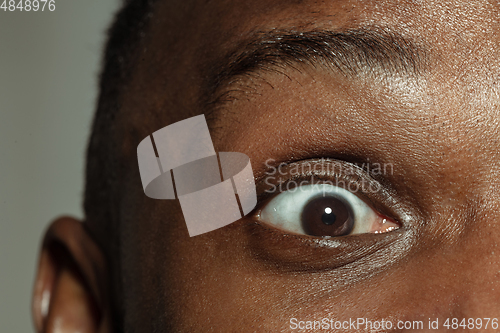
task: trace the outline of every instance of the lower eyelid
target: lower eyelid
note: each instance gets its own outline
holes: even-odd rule
[[[345,266],[384,250],[392,244],[402,239],[403,234],[397,231],[384,234],[362,234],[329,239],[324,239],[288,233],[278,229],[252,220],[246,226],[249,237],[247,246],[252,257],[269,269],[284,272],[308,272],[330,270]]]

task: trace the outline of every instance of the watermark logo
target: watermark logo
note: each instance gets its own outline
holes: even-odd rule
[[[147,196],[154,199],[179,199],[181,207],[190,237],[209,232],[232,223],[251,212],[257,203],[256,189],[251,165],[248,155],[236,152],[215,152],[206,120],[203,114],[167,126],[155,132],[141,141],[138,146],[137,151],[139,168],[144,191]]]

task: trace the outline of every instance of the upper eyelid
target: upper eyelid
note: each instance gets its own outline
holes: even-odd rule
[[[331,159],[308,159],[287,164],[283,169],[279,169],[276,173],[271,174],[266,172],[256,180],[257,192],[263,192],[268,184],[268,180],[279,178],[286,182],[298,182],[316,177],[317,180],[331,181],[334,176],[339,185],[343,182],[356,182],[360,179],[362,179],[371,185],[375,184],[381,186],[379,182],[369,176],[359,167],[351,163],[343,161]],[[305,173],[297,173],[293,174],[289,172],[297,168],[301,168],[303,172],[304,170],[303,164],[313,165],[311,172]],[[320,162],[328,167],[322,168],[323,173],[317,172],[316,167]],[[336,172],[337,168],[343,169],[350,172]],[[271,166],[274,170],[279,167]],[[261,195],[258,199],[263,199]]]

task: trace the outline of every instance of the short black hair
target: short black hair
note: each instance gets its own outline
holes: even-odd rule
[[[153,12],[153,5],[159,0],[124,0],[121,8],[117,13],[107,33],[107,40],[104,50],[101,73],[99,79],[99,93],[97,103],[97,108],[92,125],[91,134],[87,149],[85,177],[84,209],[85,215],[85,226],[101,248],[108,262],[110,277],[109,284],[114,329],[119,332],[123,331],[123,309],[121,299],[121,287],[119,251],[119,220],[117,212],[117,206],[120,199],[119,183],[117,181],[124,170],[123,163],[120,163],[118,135],[116,122],[120,116],[120,110],[122,93],[134,69],[142,38],[146,34],[147,27]]]

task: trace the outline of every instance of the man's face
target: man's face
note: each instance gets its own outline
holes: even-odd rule
[[[144,136],[171,123],[202,113],[207,117],[216,151],[238,151],[250,156],[260,198],[255,211],[236,223],[190,239],[178,201],[149,200],[142,191],[138,170],[132,167],[125,185],[121,211],[121,247],[126,323],[128,331],[223,332],[289,332],[296,322],[327,319],[346,321],[364,318],[373,321],[390,320],[395,331],[398,321],[422,321],[426,330],[429,322],[438,319],[440,330],[447,318],[498,318],[500,299],[498,248],[500,237],[499,125],[498,6],[494,1],[287,1],[164,1],[157,8],[123,101],[124,129],[140,125]],[[383,233],[361,233],[328,239],[290,231],[287,224],[273,225],[272,199],[288,193],[281,201],[300,199],[285,191],[266,196],[264,185],[289,178],[273,172],[273,167],[286,162],[289,170],[298,163],[314,164],[323,157],[340,165],[365,165],[355,181],[365,177],[381,186],[377,193],[355,192],[375,213],[394,221],[398,227]],[[345,175],[322,175],[322,180],[343,178]],[[390,165],[392,169],[375,172],[377,165]],[[283,220],[301,219],[289,211]],[[124,147],[135,147],[139,142],[124,142]],[[300,201],[291,204],[301,211]],[[312,175],[295,175],[304,180]]]

